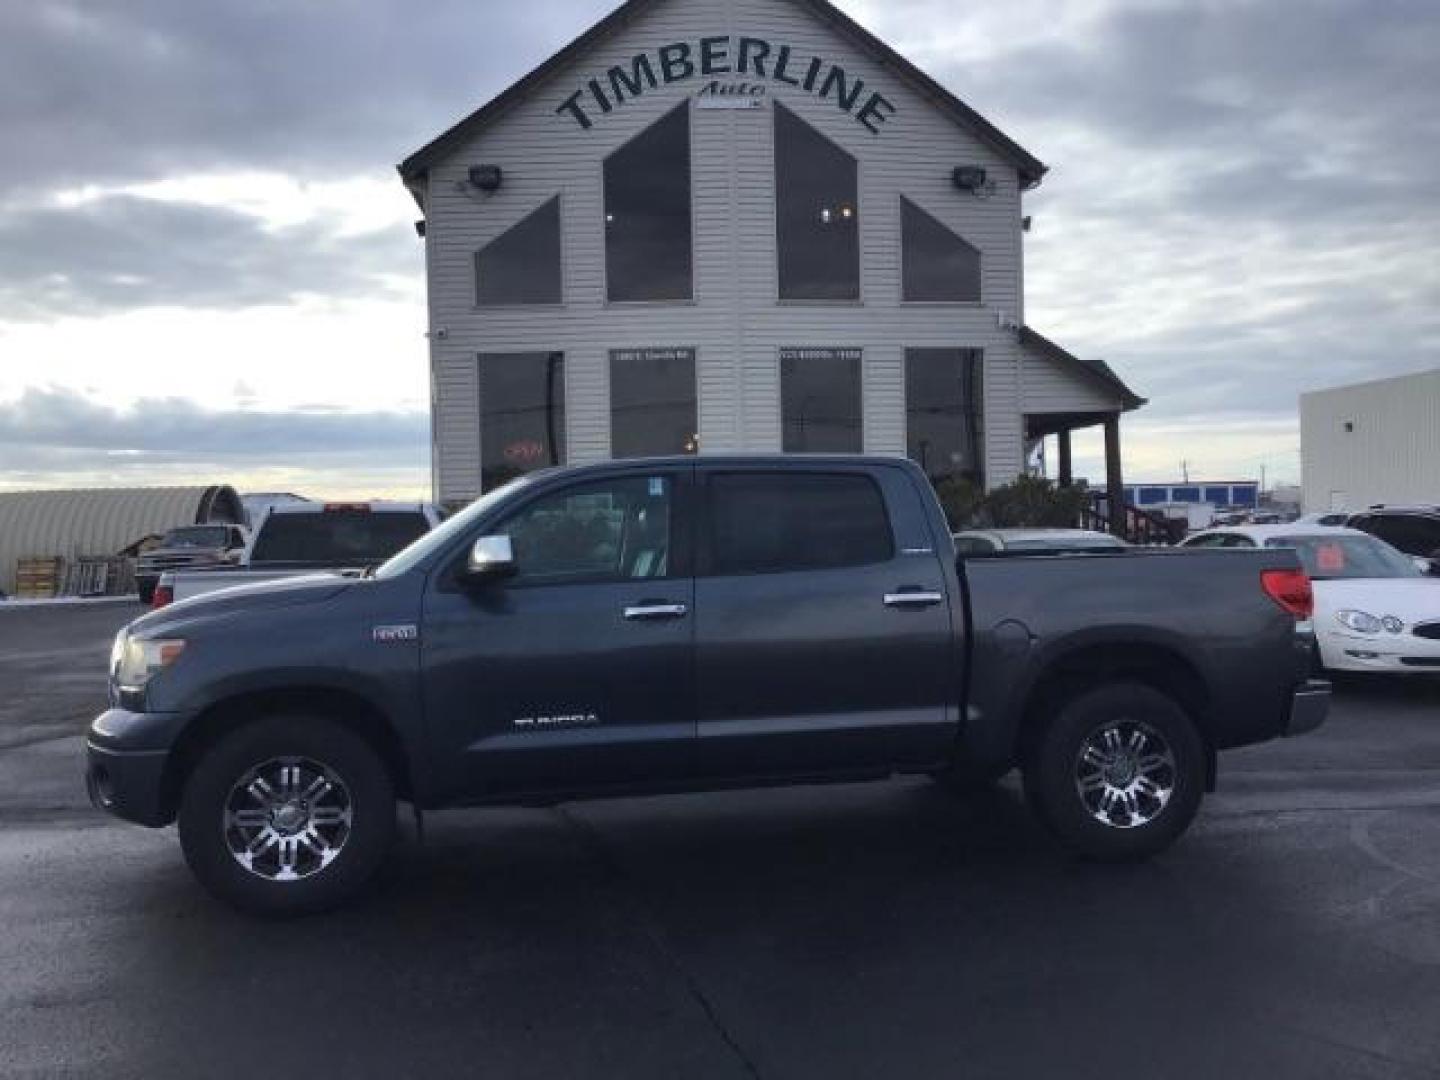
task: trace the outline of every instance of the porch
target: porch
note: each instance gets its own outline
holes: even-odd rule
[[[1027,326],[1019,332],[1023,349],[1027,410],[1024,419],[1027,448],[1054,436],[1058,448],[1056,478],[1061,486],[1074,486],[1074,432],[1102,427],[1105,466],[1103,486],[1093,489],[1089,509],[1084,512],[1078,526],[1108,532],[1137,544],[1173,544],[1173,532],[1167,519],[1126,504],[1122,440],[1122,417],[1143,407],[1147,402],[1132,391],[1104,361],[1079,358]]]

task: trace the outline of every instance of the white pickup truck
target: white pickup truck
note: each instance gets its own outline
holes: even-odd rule
[[[274,506],[260,523],[238,566],[162,573],[151,604],[156,608],[216,591],[315,574],[358,575],[382,563],[439,524],[443,516],[432,504],[379,501],[355,503],[304,503]]]

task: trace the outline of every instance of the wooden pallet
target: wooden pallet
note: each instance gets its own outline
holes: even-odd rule
[[[59,595],[64,575],[65,561],[58,557],[23,557],[17,560],[16,595],[18,599],[51,599]]]

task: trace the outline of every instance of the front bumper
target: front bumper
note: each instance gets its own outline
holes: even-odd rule
[[[161,827],[169,824],[174,818],[163,797],[165,770],[169,755],[166,751],[121,752],[103,748],[90,741],[87,746],[86,786],[92,805],[123,820],[150,827]]]
[[[1330,710],[1332,694],[1331,684],[1325,680],[1312,679],[1296,689],[1293,696],[1291,710],[1284,732],[1285,736],[1295,736],[1313,731],[1322,726]]]
[[[171,713],[143,714],[121,709],[111,709],[99,716],[91,725],[86,748],[86,787],[93,805],[121,819],[145,826],[158,827],[169,824],[175,817],[166,792],[166,770],[174,740],[189,717]]]
[[[1372,635],[1366,636],[1329,632],[1323,637],[1322,654],[1326,667],[1338,671],[1402,674],[1440,674],[1440,642],[1409,635]]]

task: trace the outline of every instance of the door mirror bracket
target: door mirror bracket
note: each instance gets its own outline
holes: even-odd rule
[[[513,577],[519,570],[515,560],[512,541],[508,535],[483,536],[475,542],[468,557],[464,573],[465,580],[473,584],[487,584]]]

